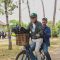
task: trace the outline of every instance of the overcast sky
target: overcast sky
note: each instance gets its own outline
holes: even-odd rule
[[[29,0],[30,10],[32,14],[33,12],[37,13],[38,17],[38,19],[40,22],[43,17],[43,12],[42,7],[41,0]],[[45,11],[46,17],[49,19],[47,20],[52,20],[53,16],[54,6],[54,2],[55,0],[43,0],[44,2]],[[24,0],[24,4],[23,2],[21,7],[22,9],[21,8],[22,17],[22,21],[28,23],[30,21],[29,17],[28,10],[26,2],[28,0]],[[14,14],[9,16],[9,20],[16,19],[18,20],[19,18],[19,10],[20,9],[16,8],[13,13]],[[59,1],[57,3],[57,10],[56,17],[56,21],[60,20],[60,10],[59,12],[60,4],[60,0],[56,0]],[[4,16],[0,15],[0,20],[5,21],[3,22],[7,22],[5,20],[5,14]],[[14,0],[15,3],[17,0]],[[18,3],[17,4],[18,6]]]

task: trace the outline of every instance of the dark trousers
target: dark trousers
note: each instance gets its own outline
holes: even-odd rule
[[[49,52],[45,53],[45,54],[47,58],[47,60],[51,60],[51,58]]]

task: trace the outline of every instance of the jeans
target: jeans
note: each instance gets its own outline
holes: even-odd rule
[[[47,58],[47,60],[51,60],[51,59],[50,55],[48,51],[48,47],[44,42],[43,44],[43,50]]]
[[[34,50],[34,54],[36,58],[37,56],[37,59],[40,59],[40,52],[39,51],[43,42],[43,39],[41,38],[37,39],[32,39],[32,44],[30,44],[31,50]],[[32,57],[32,54],[31,55]]]
[[[29,53],[31,60],[36,60],[38,59],[34,56],[33,51],[35,47],[35,43],[34,43],[31,45],[26,47],[27,51],[26,49],[26,53],[28,58],[28,53]]]
[[[46,54],[48,51],[48,47],[44,42],[43,44],[43,50]]]
[[[36,53],[38,53],[40,49],[43,42],[43,39],[41,38],[37,39],[32,39],[32,43],[36,43],[35,50]]]

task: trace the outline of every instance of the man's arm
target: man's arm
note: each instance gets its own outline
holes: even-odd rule
[[[45,29],[47,30],[44,31],[44,34],[46,38],[50,38],[51,36],[51,31],[49,27]]]
[[[43,24],[39,23],[39,32],[38,32],[41,38],[43,37],[43,32],[42,25]]]

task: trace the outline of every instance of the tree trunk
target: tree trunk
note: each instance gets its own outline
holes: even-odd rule
[[[22,3],[24,3],[24,0],[22,0]]]
[[[19,25],[21,25],[21,0],[19,0]]]
[[[30,8],[28,0],[27,0],[27,4],[29,15],[30,18]]]
[[[41,0],[43,11],[43,17],[45,17],[45,12],[43,0]]]
[[[8,16],[7,5],[7,1],[4,2],[5,6],[5,10],[6,20],[8,33],[9,45],[9,50],[13,49],[12,48],[12,44],[11,39],[10,29],[9,25]]]
[[[54,7],[53,19],[53,27],[55,25],[55,21],[56,13],[57,1],[58,0],[55,0]]]

